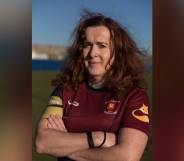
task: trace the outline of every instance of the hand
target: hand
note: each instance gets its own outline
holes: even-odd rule
[[[74,153],[69,154],[67,157],[73,160],[76,160],[77,161],[76,154],[78,152],[74,152]]]
[[[50,115],[48,119],[48,124],[47,125],[49,129],[54,129],[60,131],[67,132],[67,130],[62,119],[59,115]]]
[[[107,131],[106,136],[106,140],[102,147],[111,147],[115,145],[116,143],[116,135],[113,133],[108,133]],[[94,132],[92,132],[92,134],[95,146],[97,146],[101,145],[102,141],[103,143],[104,136],[104,132],[98,131]]]
[[[115,145],[116,145],[116,135],[113,133],[106,133],[106,140],[103,146],[104,147],[111,147]]]

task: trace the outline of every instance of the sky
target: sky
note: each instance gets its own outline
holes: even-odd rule
[[[152,0],[32,0],[32,44],[49,44],[54,45],[69,46],[71,38],[71,34],[77,23],[80,18],[81,11],[85,8],[95,12],[99,12],[113,18],[119,22],[126,27],[128,31],[136,42],[139,47],[145,49],[150,52],[152,51]]]

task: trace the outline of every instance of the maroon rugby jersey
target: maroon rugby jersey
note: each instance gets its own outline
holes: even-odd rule
[[[56,88],[52,94],[52,96],[60,96],[63,101],[63,105],[64,111],[63,120],[68,131],[71,132],[75,132],[98,131],[103,131],[117,133],[119,129],[123,127],[127,127],[137,129],[142,131],[148,134],[149,117],[148,114],[148,98],[146,90],[136,88],[128,93],[122,100],[120,100],[113,98],[112,93],[108,92],[107,88],[99,89],[93,89],[85,82],[80,84],[78,91],[73,91],[64,89]]]

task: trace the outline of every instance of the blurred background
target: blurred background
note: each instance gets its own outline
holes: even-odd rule
[[[85,8],[95,12],[99,12],[111,17],[121,23],[129,32],[136,42],[139,48],[146,50],[147,54],[144,60],[147,66],[147,76],[148,90],[150,101],[150,105],[152,106],[152,0],[108,0],[110,1],[102,0],[76,0],[78,1],[70,0],[53,0],[55,1],[47,0],[32,0],[32,127],[33,154],[31,159],[34,161],[55,161],[56,158],[49,156],[36,154],[34,142],[36,130],[36,126],[40,117],[46,106],[50,94],[52,90],[50,83],[51,81],[63,66],[63,62],[67,54],[67,48],[69,47],[71,40],[71,34],[77,23],[80,18],[81,11]],[[151,130],[149,141],[142,159],[142,161],[147,161],[151,160]]]

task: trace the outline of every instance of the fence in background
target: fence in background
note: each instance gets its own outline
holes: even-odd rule
[[[59,70],[64,68],[64,63],[63,61],[59,61],[43,60],[32,60],[32,71],[59,71]],[[152,64],[148,64],[147,67],[148,72],[151,72],[152,70]]]

